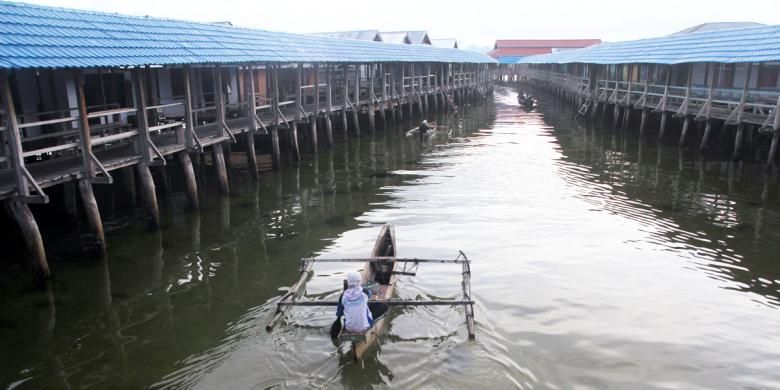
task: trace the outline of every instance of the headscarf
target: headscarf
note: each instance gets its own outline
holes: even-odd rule
[[[362,277],[359,273],[355,272],[349,272],[347,275],[347,281],[348,287],[346,291],[344,292],[344,296],[349,300],[353,300],[358,299],[363,292],[361,285]]]

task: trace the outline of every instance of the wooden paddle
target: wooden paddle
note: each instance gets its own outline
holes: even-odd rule
[[[331,338],[337,338],[341,332],[343,327],[341,319],[342,319],[342,316],[337,316],[336,320],[333,323],[330,328],[330,332]],[[343,289],[345,292],[348,287],[347,280],[343,280]],[[338,302],[341,302],[343,297],[343,293],[338,297]]]

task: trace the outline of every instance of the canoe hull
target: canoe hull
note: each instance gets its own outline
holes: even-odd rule
[[[377,300],[389,300],[393,297],[397,276],[393,272],[397,263],[393,260],[396,256],[395,234],[393,226],[385,225],[381,230],[371,254],[372,258],[381,257],[390,259],[377,262],[366,262],[362,273],[364,285],[375,283],[374,293],[369,302]],[[374,322],[373,326],[360,336],[356,334],[343,334],[342,340],[351,340],[353,353],[356,360],[360,360],[384,332],[387,325],[387,312]]]

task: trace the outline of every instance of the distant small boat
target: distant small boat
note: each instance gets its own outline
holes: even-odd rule
[[[536,104],[536,99],[534,98],[530,95],[522,94],[518,94],[518,103],[524,107],[527,108],[532,108],[537,105]]]
[[[437,127],[435,123],[433,123],[429,129],[425,134],[424,136],[427,140],[435,136],[436,132],[436,127]],[[410,138],[419,134],[419,127],[415,127],[406,132],[406,138]]]

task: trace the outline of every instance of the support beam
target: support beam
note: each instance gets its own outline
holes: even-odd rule
[[[100,253],[105,253],[105,239],[103,226],[98,206],[94,196],[92,184],[88,178],[78,179],[78,186],[89,228],[94,240],[89,246]]]
[[[177,156],[181,164],[185,182],[187,199],[191,210],[199,210],[199,201],[197,183],[195,173],[189,153],[185,150],[177,153]]]
[[[48,264],[41,234],[36,221],[28,205],[20,199],[13,198],[5,200],[5,207],[8,213],[14,220],[19,228],[26,246],[27,252],[31,258],[36,274],[41,277],[46,278],[50,277],[50,269]],[[5,77],[4,73],[1,77]]]

